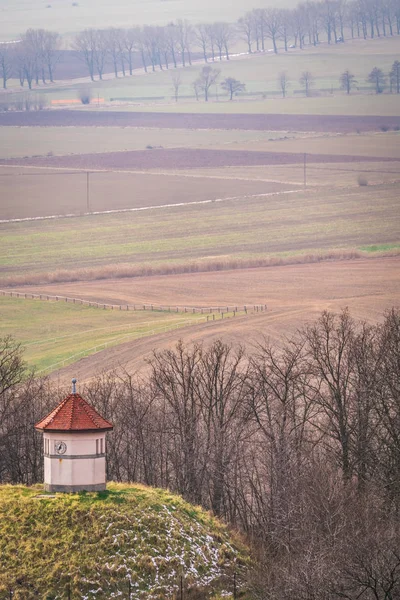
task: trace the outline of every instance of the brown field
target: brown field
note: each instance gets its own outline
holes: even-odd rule
[[[223,150],[180,148],[171,148],[167,149],[153,149],[122,152],[115,152],[45,157],[37,157],[17,159],[1,160],[0,165],[32,166],[68,169],[91,170],[137,170],[162,169],[213,168],[229,166],[283,165],[303,164],[305,153],[264,152],[244,150]],[[350,163],[375,161],[386,162],[395,162],[397,158],[347,155],[307,154],[307,163]]]
[[[87,196],[87,172],[25,169],[23,173],[8,168],[0,170],[0,192],[2,199],[0,209],[0,220],[42,217],[53,215],[77,215],[89,212],[105,212],[111,210],[137,209],[150,207],[212,201],[222,198],[234,198],[282,192],[293,189],[296,185],[263,180],[252,180],[248,178],[235,178],[234,174],[218,177],[204,177],[200,174],[189,179],[186,175],[172,174],[133,173],[113,172],[95,172],[90,175],[89,188],[89,204]]]
[[[245,304],[267,304],[268,309],[266,313],[215,321],[181,330],[178,335],[187,343],[198,342],[208,343],[218,338],[230,343],[244,343],[250,349],[265,336],[277,343],[285,336],[294,333],[296,329],[318,317],[322,310],[338,311],[345,307],[349,308],[354,317],[372,322],[379,321],[384,311],[399,304],[400,290],[400,258],[393,257],[312,264],[292,265],[235,271],[176,275],[126,280],[79,283],[79,296],[101,302],[125,303],[130,302],[157,302],[181,304],[190,306],[200,302],[204,305]],[[144,366],[146,359],[153,350],[173,347],[177,340],[176,332],[170,332],[123,344],[115,348],[100,352],[53,374],[54,378],[66,381],[73,375],[85,382],[97,372],[123,366],[132,372]],[[24,287],[24,291],[78,295],[76,284]]]
[[[192,129],[233,129],[279,131],[313,131],[318,132],[355,133],[359,131],[376,131],[382,129],[400,129],[400,117],[392,116],[303,115],[287,114],[223,114],[165,113],[127,112],[111,112],[68,110],[55,110],[53,111],[21,112],[12,112],[0,113],[0,126],[103,126],[146,127]]]

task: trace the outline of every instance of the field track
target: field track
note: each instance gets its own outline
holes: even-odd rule
[[[89,170],[125,170],[211,168],[234,166],[287,165],[302,164],[304,160],[304,153],[265,152],[241,150],[222,150],[179,148],[171,148],[169,149],[156,149],[87,154],[78,154],[63,156],[22,158],[0,160],[0,165],[9,165],[43,167]],[[329,163],[390,162],[398,160],[394,158],[368,157],[345,155],[307,154],[307,163]]]
[[[134,279],[27,287],[23,291],[66,294],[73,291],[77,296],[93,300],[119,302],[135,301],[183,303],[200,302],[205,305],[218,305],[247,302],[267,304],[269,310],[265,313],[214,321],[180,330],[179,337],[187,343],[203,341],[207,344],[220,337],[227,342],[236,344],[243,343],[250,349],[265,336],[278,343],[286,335],[291,335],[296,329],[317,318],[323,309],[338,311],[347,306],[355,318],[375,323],[381,318],[384,311],[398,304],[400,293],[400,258],[390,257],[347,261],[334,261],[327,263],[293,265],[235,271],[138,278]],[[131,372],[144,366],[146,357],[155,349],[172,348],[176,343],[178,334],[174,331],[123,344],[88,357],[51,375],[63,382],[76,375],[81,381],[89,380],[97,372],[123,366]]]
[[[72,126],[76,127],[83,126],[142,127],[192,129],[227,129],[277,131],[303,131],[345,133],[363,131],[376,131],[383,128],[394,129],[400,128],[400,117],[392,116],[348,116],[332,115],[328,116],[312,115],[254,114],[214,114],[174,113],[112,112],[77,110],[56,110],[50,111],[0,113],[0,126]]]

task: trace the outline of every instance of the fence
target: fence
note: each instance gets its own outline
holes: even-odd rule
[[[56,295],[25,293],[12,290],[0,290],[0,295],[28,299],[36,299],[48,301],[58,301],[88,306],[105,310],[122,310],[127,311],[131,310],[136,311],[142,310],[175,313],[190,314],[199,314],[203,315],[232,313],[235,315],[238,313],[248,314],[248,312],[259,313],[267,310],[267,304],[207,307],[194,307],[148,304],[111,304],[64,296]]]
[[[26,600],[40,597],[40,593],[33,584],[22,580],[2,595],[0,595],[0,600],[12,600],[15,592],[23,593],[27,593]],[[80,592],[73,590],[72,586],[67,584],[64,589],[48,593],[42,598],[45,600],[53,600],[57,598],[69,600],[81,600],[83,597]],[[177,590],[170,600],[184,600],[191,597],[189,588],[187,588],[184,575],[179,575],[176,586]],[[225,597],[235,600],[239,597],[239,588],[237,575],[235,571],[225,586],[229,595]],[[127,600],[134,600],[137,598],[136,591],[130,579],[122,586],[126,589],[118,591],[123,593],[118,596]],[[104,591],[103,594],[96,594],[96,598],[107,598],[107,591]]]

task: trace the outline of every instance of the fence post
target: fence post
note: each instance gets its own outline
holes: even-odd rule
[[[131,600],[131,582],[129,578],[128,583],[128,600]]]
[[[184,599],[183,592],[183,577],[181,574],[180,581],[180,600],[183,600]]]

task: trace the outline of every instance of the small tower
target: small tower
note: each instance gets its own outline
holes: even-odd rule
[[[76,391],[76,379],[72,379],[72,393],[68,396],[47,416],[35,425],[36,429],[43,432],[44,452],[44,486],[46,491],[57,492],[101,491],[106,489],[106,446],[105,442],[106,432],[113,429],[113,425],[98,414],[96,410],[85,401]]]

